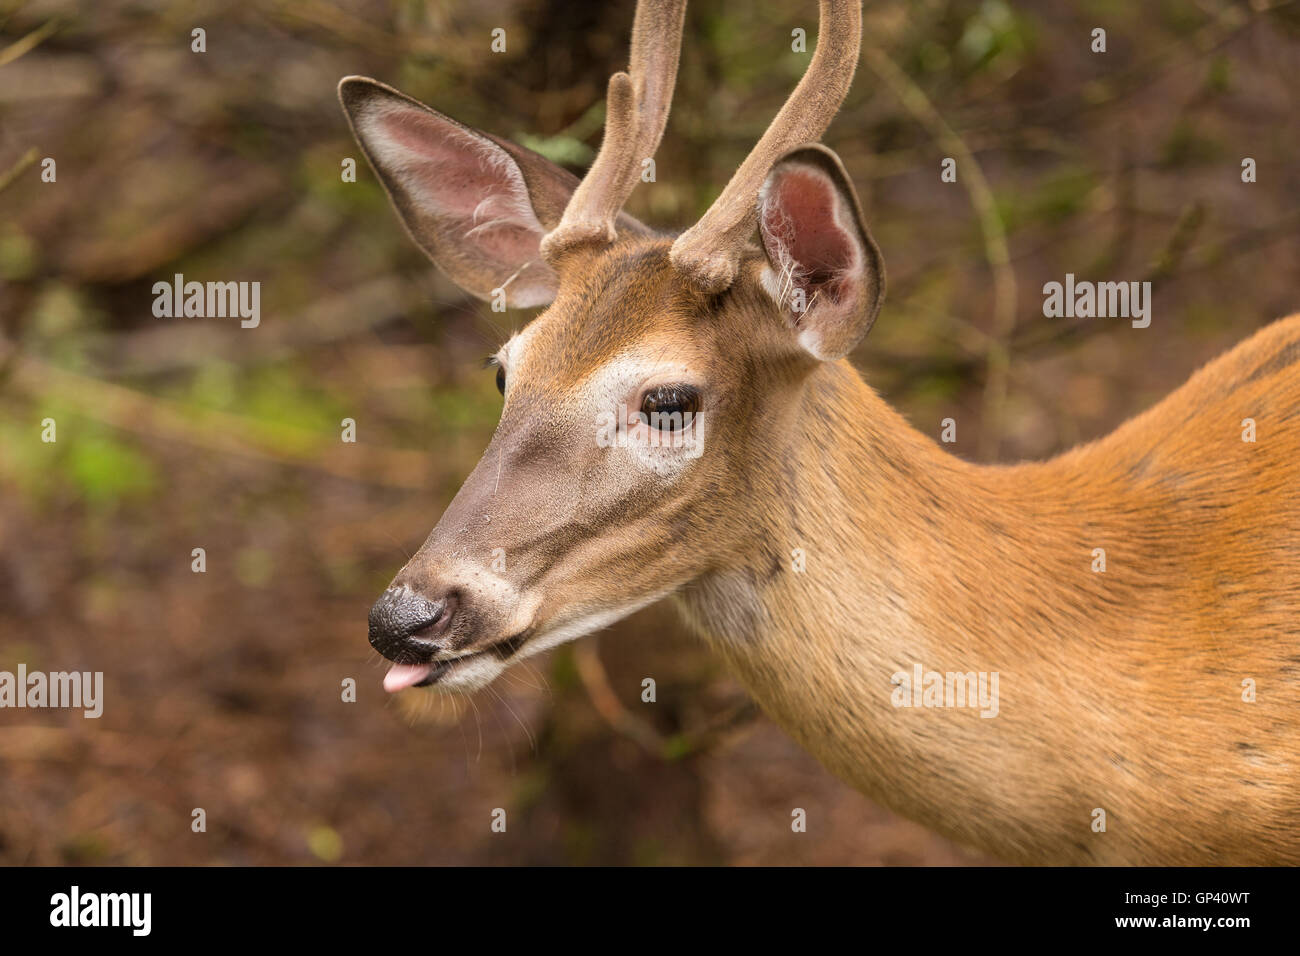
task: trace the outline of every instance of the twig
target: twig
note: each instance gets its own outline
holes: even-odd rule
[[[32,147],[19,159],[15,165],[2,175],[0,175],[0,192],[2,192],[38,160],[39,151],[36,147]]]
[[[327,443],[317,433],[217,411],[191,409],[120,385],[104,382],[61,369],[35,358],[19,354],[4,357],[11,366],[11,385],[31,396],[53,394],[85,416],[123,430],[155,437],[165,437],[210,450],[320,471],[344,479],[397,488],[426,491],[431,487],[430,457],[426,453],[365,445],[345,446],[331,454],[321,454]]]
[[[1129,96],[1152,88],[1164,77],[1194,60],[1204,58],[1266,15],[1292,4],[1296,0],[1253,0],[1246,4],[1223,3],[1211,20],[1186,37],[1169,42],[1141,60],[1122,68],[1106,81],[1114,91],[1100,97],[1087,98],[1076,88],[1024,105],[1003,101],[986,109],[967,132],[968,136],[976,127],[1007,133],[1028,123],[1051,126],[1078,122],[1080,114],[1104,108],[1110,110]]]
[[[908,110],[930,133],[944,150],[958,160],[959,178],[968,193],[979,223],[986,258],[994,277],[995,300],[992,331],[986,356],[987,371],[984,392],[984,408],[979,453],[986,460],[997,456],[1001,431],[1001,415],[1007,389],[1008,370],[1010,362],[1009,339],[1015,327],[1017,288],[1004,226],[991,189],[977,159],[963,140],[944,119],[920,87],[879,47],[867,43],[864,50],[867,61]]]
[[[38,28],[11,44],[0,52],[0,68],[16,60],[34,48],[58,30],[59,24],[57,19],[52,18]]]
[[[579,676],[597,712],[610,728],[635,742],[648,752],[662,760],[673,760],[709,749],[725,737],[731,730],[750,721],[759,714],[752,700],[742,701],[700,727],[684,731],[671,737],[665,737],[646,721],[636,716],[623,705],[612,688],[600,659],[596,641],[583,641],[575,646],[575,661]]]
[[[580,679],[597,712],[608,725],[617,732],[631,739],[649,752],[662,756],[667,752],[667,740],[647,722],[637,717],[624,707],[610,685],[604,668],[599,658],[596,640],[587,640],[575,645],[575,662]]]
[[[1156,256],[1149,268],[1147,277],[1154,285],[1175,274],[1206,218],[1206,203],[1198,198],[1185,206],[1179,216],[1171,235],[1165,245]]]

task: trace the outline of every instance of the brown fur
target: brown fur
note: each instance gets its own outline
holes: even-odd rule
[[[688,620],[733,668],[768,712],[834,772],[902,814],[1010,860],[1043,863],[1300,863],[1300,747],[1296,734],[1300,663],[1300,596],[1290,571],[1300,519],[1294,493],[1300,443],[1300,382],[1287,363],[1300,336],[1300,316],[1276,323],[1207,367],[1163,402],[1104,439],[1043,463],[981,467],[953,457],[909,426],[864,383],[847,361],[813,363],[791,352],[786,329],[751,281],[739,283],[720,302],[684,290],[667,262],[665,240],[629,240],[589,257],[534,331],[497,439],[517,451],[498,476],[492,447],[462,494],[480,508],[487,481],[495,482],[493,538],[519,560],[546,599],[540,619],[672,584]],[[699,356],[710,380],[711,447],[688,484],[663,497],[649,484],[599,477],[575,502],[574,489],[599,466],[599,454],[558,437],[557,422],[569,422],[565,394],[629,344],[652,336]],[[895,709],[890,675],[917,662],[937,671],[999,671],[1000,715],[986,720],[973,709]],[[409,570],[413,580],[446,550],[435,533]],[[537,428],[541,408],[549,429],[532,445],[517,437]],[[1241,420],[1258,422],[1259,442],[1241,441]],[[1091,570],[1095,547],[1106,548],[1106,572]],[[1107,832],[1090,829],[1095,808],[1106,810]],[[1254,704],[1241,699],[1245,677],[1259,688]],[[793,548],[807,553],[807,571],[792,570]],[[439,528],[462,525],[455,505]],[[537,460],[549,473],[539,486]]]
[[[1300,590],[1291,566],[1300,538],[1300,509],[1293,489],[1300,466],[1300,380],[1281,358],[1300,337],[1300,315],[1268,327],[1198,373],[1183,387],[1106,438],[1044,463],[983,467],[957,460],[911,429],[842,362],[819,366],[798,389],[799,426],[781,453],[757,452],[752,473],[762,491],[749,506],[755,534],[734,550],[748,557],[706,574],[680,597],[689,618],[734,667],[769,713],[830,768],[881,802],[956,839],[1023,863],[1300,864]],[[894,709],[889,676],[915,662],[943,671],[1000,671],[1001,713],[991,720],[970,709]],[[808,553],[808,571],[771,574],[765,551],[802,547]],[[1241,420],[1258,422],[1258,443],[1242,442]],[[1091,571],[1094,547],[1106,548],[1106,573]],[[1093,809],[1106,810],[1107,832],[1090,830]],[[1257,684],[1257,701],[1242,701],[1246,677]]]
[[[1202,370],[1180,389],[1106,438],[1042,463],[981,467],[947,455],[886,405],[843,358],[870,328],[884,292],[884,268],[839,160],[826,148],[787,141],[821,135],[847,89],[857,51],[857,0],[822,0],[823,23],[853,26],[819,43],[814,68],[705,220],[674,242],[623,216],[610,237],[611,202],[578,203],[574,233],[541,260],[542,228],[553,229],[576,183],[541,157],[463,126],[369,79],[347,78],[339,91],[360,141],[414,239],[464,288],[486,298],[505,286],[511,304],[550,304],[508,352],[503,418],[483,458],[394,586],[456,608],[432,652],[440,681],[478,687],[511,661],[604,625],[667,593],[779,723],[837,774],[900,813],[1009,860],[1035,863],[1300,864],[1300,598],[1293,562],[1299,554],[1300,315],[1273,324]],[[669,466],[597,443],[592,424],[612,403],[632,402],[667,373],[698,390],[707,424],[705,453]],[[967,707],[896,708],[893,677],[917,664],[933,672],[998,672],[998,716]],[[635,142],[627,77],[617,82],[615,146]],[[651,96],[654,142],[667,112],[660,91]],[[748,243],[760,203],[763,252]],[[1257,422],[1258,441],[1242,442],[1244,418]],[[644,29],[635,62],[654,60]],[[680,26],[679,4],[654,8]],[[619,170],[635,155],[610,147]],[[1105,572],[1092,569],[1096,548],[1105,549]],[[770,188],[793,174],[798,188]]]

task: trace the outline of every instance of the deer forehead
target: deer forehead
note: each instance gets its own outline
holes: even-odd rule
[[[512,381],[568,392],[607,392],[625,383],[629,389],[644,380],[699,384],[708,361],[709,334],[702,324],[702,303],[671,266],[668,257],[668,240],[648,244],[627,244],[578,261],[565,271],[559,294],[552,306],[506,343],[499,354],[507,369],[507,395]]]
[[[512,384],[507,377],[507,398],[513,386],[548,392],[554,397],[567,396],[584,406],[598,405],[604,410],[616,411],[619,404],[634,402],[642,389],[656,385],[687,384],[702,389],[706,388],[710,356],[697,339],[673,329],[661,330],[632,339],[604,353],[559,366],[554,363],[555,354],[554,343],[538,337],[538,322],[511,337],[503,348],[506,363],[516,378]],[[559,354],[570,356],[574,354],[562,349]]]

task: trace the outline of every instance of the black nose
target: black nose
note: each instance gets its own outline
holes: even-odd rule
[[[442,648],[439,639],[447,632],[456,609],[456,597],[448,594],[439,600],[431,600],[403,584],[386,590],[372,607],[369,614],[369,643],[384,657],[397,663],[410,664],[426,663]]]

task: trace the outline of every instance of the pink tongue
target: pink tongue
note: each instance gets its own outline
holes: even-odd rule
[[[415,685],[430,675],[434,665],[430,664],[410,665],[394,664],[385,676],[383,686],[387,692],[394,693]]]

